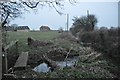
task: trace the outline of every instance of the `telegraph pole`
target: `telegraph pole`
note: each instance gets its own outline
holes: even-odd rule
[[[89,16],[89,10],[87,10],[87,16]]]
[[[68,33],[69,23],[69,14],[67,14],[67,31]]]
[[[120,27],[120,0],[118,3],[118,27]]]

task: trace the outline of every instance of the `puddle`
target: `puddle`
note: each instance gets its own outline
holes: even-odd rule
[[[65,61],[56,61],[56,63],[59,67],[63,68],[67,66],[67,67],[71,67],[75,65],[77,62],[79,58],[77,57],[73,57],[75,58],[69,58]]]
[[[75,64],[79,59],[79,57],[75,57],[73,58],[69,58],[65,61],[56,61],[56,63],[59,67],[63,68],[67,66],[67,67],[71,67],[75,65]],[[42,73],[50,72],[51,71],[49,66],[45,63],[43,63],[39,65],[33,69],[34,71],[39,72],[44,72]]]

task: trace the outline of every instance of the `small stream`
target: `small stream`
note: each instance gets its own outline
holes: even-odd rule
[[[79,57],[77,55],[76,57],[70,58],[69,58],[65,61],[56,61],[56,64],[61,68],[63,68],[67,66],[68,67],[72,67],[76,64],[79,59]],[[47,65],[49,64],[47,64],[43,62],[44,63],[42,63],[33,69],[35,72],[43,72],[44,73],[52,71],[49,69],[52,68]]]

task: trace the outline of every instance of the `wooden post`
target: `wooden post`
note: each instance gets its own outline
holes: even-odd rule
[[[5,50],[3,50],[2,53],[2,77],[3,75],[8,73],[7,60],[7,54]]]
[[[0,80],[1,80],[2,76],[2,30],[1,21],[0,23]]]
[[[18,42],[17,44],[18,40],[15,41],[12,41],[10,44],[5,47],[4,52],[5,64],[5,72],[7,75],[8,71],[8,61],[7,57],[8,49],[14,45],[14,47],[16,43],[16,50],[18,48],[18,44],[17,46]]]
[[[5,71],[6,75],[8,72],[8,66],[7,55],[7,51],[5,49],[5,69],[6,73]]]
[[[17,55],[18,53],[18,41],[16,41],[16,46],[15,44],[16,50]]]
[[[5,56],[3,51],[2,53],[2,75],[6,72],[5,69]]]

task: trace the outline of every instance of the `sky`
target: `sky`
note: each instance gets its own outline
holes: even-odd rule
[[[73,22],[72,20],[74,16],[80,17],[86,15],[87,15],[87,10],[89,10],[89,14],[93,14],[97,17],[98,21],[97,26],[100,27],[104,26],[109,28],[110,27],[118,27],[118,4],[117,0],[111,0],[109,3],[108,1],[104,2],[105,0],[101,2],[89,1],[89,2],[86,0],[84,2],[81,0],[79,0],[79,2],[75,4],[74,5],[67,2],[64,3],[64,5],[63,9],[58,8],[58,10],[62,12],[63,13],[64,13],[63,15],[59,15],[55,10],[54,8],[51,8],[47,6],[42,7],[40,6],[37,7],[37,11],[35,10],[30,10],[29,12],[25,12],[22,16],[22,18],[17,18],[10,23],[13,24],[17,24],[21,26],[21,25],[25,25],[29,26],[31,30],[39,30],[40,26],[45,25],[49,26],[50,28],[54,30],[58,30],[61,26],[65,31],[66,27],[66,22],[67,22],[66,18],[66,14],[69,14],[69,28],[71,27]]]
[[[119,12],[118,17],[118,25],[120,28],[120,2],[119,0],[118,7],[118,14]]]

